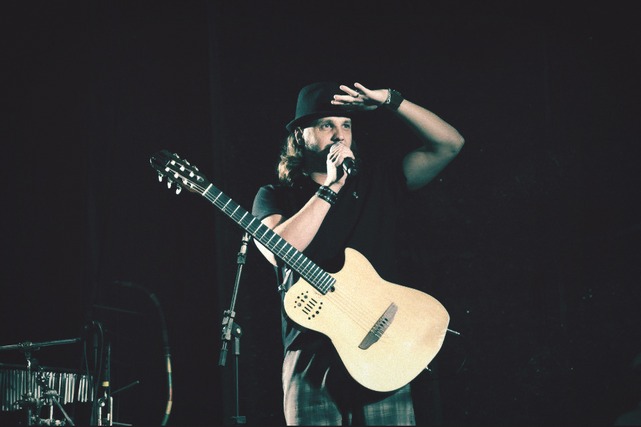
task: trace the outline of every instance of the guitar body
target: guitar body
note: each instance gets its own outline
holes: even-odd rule
[[[436,355],[442,346],[449,321],[449,316],[445,308],[434,298],[420,291],[388,282],[380,278],[368,260],[356,250],[349,248],[345,250],[345,264],[342,270],[332,275],[336,280],[335,287],[324,295],[302,278],[290,288],[284,299],[284,308],[290,319],[304,327],[324,334],[330,338],[346,368],[355,380],[367,388],[377,391],[391,391],[403,387],[421,373]]]

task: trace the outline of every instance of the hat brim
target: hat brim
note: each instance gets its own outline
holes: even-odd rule
[[[304,125],[306,125],[317,119],[324,117],[344,117],[353,118],[358,111],[352,110],[331,110],[326,111],[317,112],[300,117],[293,120],[286,125],[286,129],[292,134],[297,127],[308,127]]]

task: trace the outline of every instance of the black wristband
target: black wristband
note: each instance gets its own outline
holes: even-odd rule
[[[390,88],[388,91],[388,96],[383,105],[391,110],[396,111],[404,99],[401,93],[395,90]]]
[[[337,193],[327,186],[320,186],[315,194],[315,195],[320,198],[333,205],[336,203],[337,199]]]

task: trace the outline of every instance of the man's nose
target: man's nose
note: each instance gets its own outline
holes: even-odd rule
[[[332,137],[332,140],[335,141],[341,141],[345,140],[345,136],[346,130],[339,127],[340,128],[336,128]]]

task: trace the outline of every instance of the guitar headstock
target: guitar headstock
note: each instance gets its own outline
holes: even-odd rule
[[[181,159],[178,155],[167,150],[161,150],[151,156],[150,161],[151,166],[158,172],[158,178],[161,183],[165,177],[169,189],[175,184],[176,194],[180,193],[182,188],[202,194],[211,183],[198,171],[198,168],[192,165],[184,159]]]

